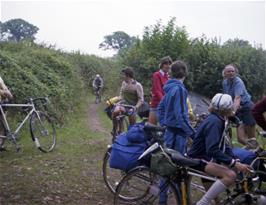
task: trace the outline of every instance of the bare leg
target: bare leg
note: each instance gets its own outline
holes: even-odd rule
[[[150,111],[149,116],[148,122],[153,124],[156,125],[157,123],[157,119],[156,112],[151,112]]]
[[[245,125],[244,127],[247,134],[248,138],[255,138],[256,137],[255,132],[255,125]]]
[[[129,123],[130,125],[134,125],[136,122],[136,117],[137,116],[133,115],[128,117],[129,119]]]
[[[234,183],[234,182],[236,178],[236,173],[232,170],[224,166],[214,163],[208,163],[208,164],[205,168],[205,172],[211,175],[219,177],[220,179],[227,187]]]
[[[239,128],[238,126],[236,130],[237,132],[237,136],[238,142],[244,145],[246,145],[246,140],[247,142],[248,137],[245,131],[245,127],[243,124],[239,126]]]

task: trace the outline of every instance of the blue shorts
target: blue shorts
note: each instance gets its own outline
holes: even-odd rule
[[[256,122],[252,114],[251,109],[252,106],[247,106],[249,107],[243,107],[239,109],[236,113],[236,116],[242,121],[244,125],[249,125],[251,126],[256,124]]]

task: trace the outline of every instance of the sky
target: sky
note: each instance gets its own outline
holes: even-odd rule
[[[185,26],[190,38],[195,38],[204,35],[208,38],[212,38],[217,37],[222,43],[230,39],[237,38],[247,40],[254,46],[262,46],[265,50],[265,8],[266,10],[265,0],[253,1],[230,1],[226,0],[222,1],[202,1],[196,0],[192,1],[166,0],[48,0],[44,1],[0,0],[0,21],[4,22],[11,19],[17,18],[21,18],[38,27],[39,30],[36,36],[36,42],[54,45],[59,49],[70,52],[75,51],[79,51],[85,54],[94,54],[103,57],[107,57],[113,55],[114,51],[106,51],[99,49],[99,44],[104,41],[104,36],[109,35],[116,31],[123,31],[132,36],[142,37],[144,27],[154,25],[160,19],[163,24],[167,24],[171,17],[176,17],[176,25],[181,27]]]

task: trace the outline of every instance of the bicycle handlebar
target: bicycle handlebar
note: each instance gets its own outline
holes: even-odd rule
[[[126,115],[130,116],[136,113],[136,107],[131,105],[125,104],[123,102],[119,102],[115,104],[114,105],[114,106],[118,106],[116,105],[124,107],[126,110]]]

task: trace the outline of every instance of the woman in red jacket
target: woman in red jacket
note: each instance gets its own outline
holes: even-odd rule
[[[157,107],[164,95],[163,87],[169,78],[169,76],[168,72],[170,68],[171,62],[172,64],[172,59],[168,56],[164,57],[163,57],[160,62],[159,67],[160,70],[153,73],[152,80],[152,88],[151,92],[152,96],[151,97],[150,108],[149,119],[148,121],[153,124],[157,124],[157,117],[156,110],[157,112]]]
[[[252,110],[252,113],[258,125],[265,131],[266,131],[266,120],[263,114],[264,113],[266,112],[266,95],[264,98],[255,104]]]

